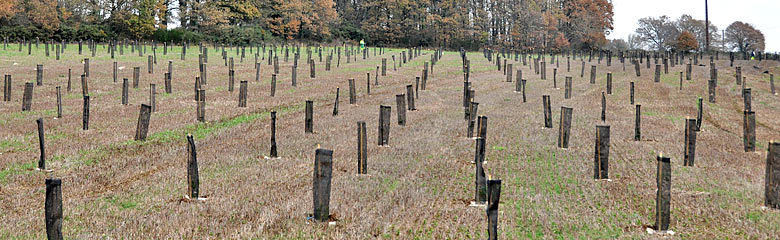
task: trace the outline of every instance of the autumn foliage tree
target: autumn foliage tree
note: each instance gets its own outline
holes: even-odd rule
[[[564,31],[566,35],[574,44],[583,48],[589,48],[593,49],[605,46],[607,43],[606,35],[610,33],[613,29],[613,7],[611,3],[606,0],[571,0],[562,2],[563,10],[565,17],[563,20],[566,21]]]
[[[4,1],[0,1],[0,20],[5,19],[12,17],[15,13],[17,5],[18,0],[2,0]]]
[[[25,7],[28,14],[29,19],[37,26],[43,29],[48,31],[52,31],[58,29],[60,24],[60,20],[57,13],[57,0],[28,0]]]
[[[198,41],[202,38],[211,41],[234,43],[253,43],[272,40],[357,41],[363,39],[371,45],[416,46],[422,45],[474,49],[486,46],[519,49],[548,49],[554,51],[570,49],[596,49],[606,47],[606,37],[613,29],[613,14],[611,0],[0,0],[0,34],[18,39],[31,37],[81,39],[98,37],[105,38],[156,39],[161,41],[184,40],[180,35],[194,36],[188,40]],[[170,31],[169,26],[179,28]]]
[[[337,16],[334,7],[335,3],[331,0],[290,0],[286,1],[268,1],[263,7],[267,7],[266,24],[271,32],[288,40],[297,39],[311,39],[320,40],[329,37],[330,31],[330,27],[334,22]]]
[[[687,14],[682,14],[674,23],[674,24],[679,32],[689,32],[693,36],[694,36],[698,46],[700,48],[706,45],[706,34],[707,29],[705,26],[705,21],[703,20],[695,19],[691,16]],[[710,22],[709,26],[710,46],[715,45],[716,42],[720,42],[721,36],[720,32],[717,27]]]
[[[336,0],[336,9],[339,14],[339,28],[353,36],[366,36],[368,42],[374,44],[427,45],[474,49],[485,45],[521,49],[533,49],[544,48],[555,50],[574,48],[586,49],[603,47],[606,43],[606,35],[612,31],[612,4],[607,0],[418,0]],[[353,29],[359,29],[360,33],[352,33]]]
[[[683,51],[686,52],[698,49],[698,43],[694,35],[689,32],[686,31],[682,31],[678,36],[675,43],[675,49],[679,51]]]

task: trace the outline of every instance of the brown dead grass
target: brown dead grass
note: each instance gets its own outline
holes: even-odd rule
[[[81,132],[80,64],[73,45],[61,62],[43,58],[43,47],[33,58],[6,50],[0,57],[3,63],[0,72],[14,75],[14,103],[0,103],[2,138],[0,197],[0,238],[43,238],[45,231],[43,220],[44,177],[62,177],[65,218],[62,231],[68,238],[310,238],[341,239],[394,238],[456,239],[487,238],[484,210],[466,207],[473,196],[473,141],[466,139],[461,102],[462,78],[458,54],[447,51],[416,103],[418,111],[407,113],[407,126],[391,125],[390,148],[375,145],[379,104],[395,106],[394,98],[420,74],[423,62],[430,59],[430,51],[396,71],[392,71],[365,95],[365,72],[381,63],[380,56],[343,65],[327,73],[318,61],[317,79],[309,79],[307,65],[301,60],[297,89],[289,85],[291,62],[282,64],[275,98],[268,97],[271,67],[263,63],[262,83],[254,82],[253,58],[235,61],[238,80],[250,80],[248,108],[237,109],[238,82],[234,93],[227,92],[227,70],[216,51],[210,53],[206,125],[196,123],[192,87],[198,57],[191,53],[185,63],[178,60],[178,52],[159,59],[155,75],[145,74],[145,57],[120,56],[120,84],[111,82],[111,61],[100,47],[91,67],[92,130]],[[766,141],[779,138],[780,104],[769,92],[768,77],[748,65],[776,70],[777,62],[738,62],[754,93],[753,107],[757,113],[757,153],[742,152],[741,99],[727,61],[718,61],[720,79],[717,104],[706,104],[706,67],[695,67],[694,81],[685,81],[683,91],[677,90],[677,74],[683,66],[672,67],[661,83],[653,83],[651,71],[642,66],[643,77],[637,79],[629,67],[599,65],[597,85],[579,77],[579,60],[572,61],[573,99],[563,100],[564,61],[558,76],[559,90],[517,62],[528,82],[527,104],[480,53],[470,53],[479,112],[489,117],[486,170],[489,174],[503,180],[499,225],[501,238],[653,238],[643,228],[654,224],[655,184],[655,155],[661,152],[673,158],[672,229],[684,238],[779,238],[780,212],[762,210]],[[158,112],[152,115],[150,135],[178,134],[199,129],[212,129],[197,140],[202,192],[209,199],[203,202],[180,202],[186,191],[185,148],[180,136],[141,144],[128,142],[134,134],[139,105],[148,100],[148,84],[154,81],[159,94],[163,92],[162,76],[169,58],[174,60],[174,94],[167,96],[158,95]],[[304,217],[311,212],[311,181],[314,150],[318,145],[335,151],[331,207],[336,226],[307,222]],[[605,90],[606,71],[614,72],[613,95],[607,95],[607,123],[611,126],[610,182],[592,181],[592,162],[595,126],[600,123],[600,92]],[[697,167],[682,167],[683,118],[696,115],[695,96],[705,98],[705,121],[698,137]],[[23,170],[38,157],[34,118],[45,117],[50,173]],[[369,176],[356,176],[356,121],[367,121],[369,145]],[[19,114],[23,81],[34,81],[34,64],[45,62],[45,86],[36,87],[32,113]],[[559,106],[574,107],[570,149],[556,149]],[[74,69],[72,97],[64,97],[64,118],[53,120],[55,85],[64,85],[68,67]],[[141,89],[131,91],[130,106],[120,106],[121,77],[131,77],[132,66],[142,66]],[[269,150],[269,121],[264,113],[272,109],[279,110],[277,137],[281,159],[264,160]],[[633,142],[634,107],[628,101],[630,80],[636,82],[636,102],[642,105],[643,142]],[[302,104],[307,99],[315,99],[315,134],[304,134]],[[541,95],[551,95],[555,128],[543,129]],[[347,78],[357,79],[358,105],[349,105]],[[331,116],[336,86],[342,88],[339,116]],[[258,117],[223,128],[213,126],[250,115]]]

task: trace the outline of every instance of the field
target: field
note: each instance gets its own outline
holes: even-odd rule
[[[112,60],[103,45],[98,45],[96,58],[78,54],[78,45],[69,45],[59,61],[44,55],[43,43],[29,56],[14,43],[0,53],[0,74],[13,74],[12,102],[0,102],[0,234],[3,239],[42,239],[46,234],[44,218],[45,178],[61,178],[64,214],[62,229],[66,239],[141,238],[375,239],[487,239],[487,222],[484,209],[468,206],[474,198],[474,140],[467,138],[462,102],[463,80],[460,54],[445,51],[416,102],[417,111],[407,112],[407,126],[396,125],[395,95],[404,93],[434,52],[430,50],[394,71],[392,57],[404,49],[388,49],[386,53],[348,63],[344,58],[328,72],[315,53],[317,77],[311,80],[302,47],[296,88],[290,85],[292,58],[286,63],[282,51],[275,98],[269,96],[272,68],[261,55],[261,82],[255,82],[254,55],[248,52],[242,62],[234,49],[226,49],[235,62],[236,91],[228,92],[228,71],[219,52],[209,46],[206,123],[197,122],[193,85],[198,72],[198,46],[189,48],[186,60],[181,62],[178,45],[164,56],[160,48],[154,74],[147,74],[146,59],[125,48],[124,55]],[[736,61],[751,88],[756,116],[756,152],[742,151],[742,97],[726,55],[716,62],[719,77],[716,103],[707,103],[708,66],[693,66],[693,80],[684,80],[682,90],[677,89],[683,65],[672,66],[659,83],[653,83],[653,70],[641,65],[642,77],[636,77],[628,61],[625,70],[615,57],[612,66],[587,60],[584,78],[580,76],[581,59],[571,60],[571,72],[566,71],[566,57],[559,58],[557,89],[553,87],[552,64],[548,63],[547,81],[513,58],[508,62],[521,69],[527,82],[527,102],[481,52],[469,52],[472,85],[480,114],[488,117],[486,173],[502,180],[498,232],[503,239],[548,238],[656,238],[644,229],[655,224],[656,156],[661,153],[672,158],[671,228],[679,238],[710,239],[780,238],[780,211],[763,209],[767,142],[780,138],[780,102],[770,91],[769,75],[761,72],[780,73],[778,61]],[[312,177],[314,153],[318,147],[334,150],[330,210],[336,225],[307,221],[305,216],[312,213]],[[592,176],[596,124],[610,124],[610,181],[595,181]],[[685,117],[696,117],[696,97],[704,97],[704,122],[697,136],[696,167],[682,167]],[[198,149],[202,202],[187,201],[187,155],[185,135],[193,134]],[[140,105],[149,101],[149,83],[157,84],[157,111],[153,113],[147,141],[133,141]],[[90,58],[90,130],[81,130],[82,99],[80,79],[83,58]],[[365,121],[368,129],[368,176],[357,176],[357,121]],[[379,105],[393,106],[389,147],[376,146]],[[560,106],[574,108],[569,149],[557,148]],[[35,82],[35,64],[44,64],[44,85],[35,87],[31,111],[21,112],[24,82]],[[37,118],[44,118],[48,172],[35,170],[39,154],[36,122]],[[121,105],[121,78],[132,78],[132,67],[141,67],[140,88],[130,88],[130,105]],[[635,81],[636,103],[642,105],[642,141],[633,141],[635,107],[629,103],[629,85]],[[278,111],[277,134],[280,159],[265,159],[270,150],[269,111]],[[314,134],[304,134],[304,101],[314,100]],[[613,95],[607,95],[606,122],[601,123],[601,92],[605,90],[607,72],[613,72]],[[543,128],[542,95],[551,95],[553,128]],[[238,80],[249,80],[247,108],[238,108]],[[169,60],[173,61],[173,94],[164,94],[163,77]],[[356,78],[357,104],[349,105],[347,79]],[[374,85],[375,68],[387,57],[389,72]],[[573,76],[573,98],[564,100],[563,77]],[[63,118],[56,119],[56,86],[62,86]],[[338,116],[332,116],[336,88],[340,88]],[[112,81],[113,61],[121,67],[118,84]],[[596,84],[589,84],[590,65],[597,65]],[[371,73],[371,93],[366,93],[366,72]],[[72,90],[67,93],[68,69],[72,69]]]

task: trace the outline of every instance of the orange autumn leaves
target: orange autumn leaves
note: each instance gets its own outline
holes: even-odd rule
[[[270,31],[274,34],[283,37],[288,40],[299,38],[324,39],[330,37],[330,26],[337,20],[337,14],[334,7],[335,3],[331,0],[289,0],[287,1],[275,1],[269,4],[271,14],[267,18],[267,24]]]

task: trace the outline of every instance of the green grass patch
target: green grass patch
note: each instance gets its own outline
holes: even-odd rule
[[[674,123],[681,122],[685,119],[684,117],[680,116],[669,115],[665,115],[664,118],[668,120],[669,120]]]
[[[134,208],[138,206],[138,203],[134,200],[130,199],[126,199],[114,196],[111,196],[104,198],[105,201],[117,207],[122,210]]]
[[[663,74],[663,70],[661,73],[661,82],[673,87],[679,88],[680,82],[679,74],[674,74],[672,71],[668,74]],[[687,85],[687,83],[693,83],[685,80],[683,82],[683,86]],[[654,74],[654,70],[650,73]]]
[[[0,183],[5,183],[6,180],[8,176],[19,174],[26,172],[27,170],[35,168],[37,166],[37,162],[29,162],[25,163],[16,163],[11,165],[7,168],[2,170],[0,170]]]
[[[383,178],[383,183],[384,187],[383,191],[386,193],[388,193],[392,192],[396,189],[397,189],[400,183],[398,180],[390,178],[385,178],[384,180]]]
[[[22,151],[32,151],[32,149],[30,145],[29,147],[25,140],[21,140],[17,138],[11,138],[13,139],[8,139],[0,141],[0,152]]]
[[[252,122],[258,119],[268,117],[270,116],[270,111],[266,111],[264,112],[254,113],[245,115],[241,115],[233,118],[223,118],[218,121],[209,123],[198,123],[178,129],[161,131],[150,135],[143,144],[156,143],[166,143],[180,140],[183,141],[187,133],[192,134],[195,139],[201,139],[212,135],[216,132],[242,124]],[[302,104],[281,108],[277,111],[279,115],[296,111],[303,109],[304,105]],[[135,141],[131,141],[124,144],[130,144]]]
[[[82,164],[87,166],[91,166],[99,162],[100,160],[108,155],[108,151],[104,151],[103,148],[92,148],[94,149],[79,150],[78,154],[79,156],[77,163]]]
[[[158,113],[157,116],[158,117],[166,117],[186,113],[187,109],[177,109],[175,110],[174,110],[162,113]]]
[[[650,116],[648,117],[656,116],[659,114],[657,113],[652,111],[648,111],[644,110],[646,111],[641,111],[641,115],[644,116]]]
[[[8,139],[0,140],[0,152],[28,151],[35,151],[38,146],[38,142],[37,131],[35,132],[29,132],[22,136],[18,136],[12,137]],[[46,142],[54,141],[58,140],[63,139],[69,136],[69,135],[65,133],[56,132],[52,133],[45,134],[45,138]]]
[[[10,113],[9,114],[4,116],[5,117],[4,119],[0,119],[0,125],[4,125],[11,121],[20,120],[21,120],[30,116],[35,116],[43,118],[52,118],[56,116],[56,110],[39,110],[37,111],[22,111]]]
[[[570,174],[570,170],[562,163],[578,160],[567,153],[562,153],[549,149],[544,149],[524,158],[528,167],[524,169],[528,172],[527,176],[519,175],[510,180],[510,185],[522,190],[516,199],[510,199],[506,201],[507,205],[518,210],[515,219],[516,224],[508,232],[509,238],[534,239],[543,239],[547,238],[560,239],[578,239],[619,238],[623,231],[622,227],[611,222],[617,222],[621,219],[630,219],[631,215],[619,216],[610,215],[607,206],[597,202],[592,210],[604,213],[602,217],[597,216],[587,221],[592,224],[577,224],[565,221],[561,222],[539,222],[534,214],[539,209],[546,211],[557,211],[556,208],[570,209],[575,207],[566,205],[578,203],[564,203],[564,206],[558,206],[546,201],[532,200],[538,196],[543,196],[543,198],[577,199],[586,197],[580,186],[584,183],[574,174]]]
[[[193,135],[195,139],[201,139],[215,134],[222,130],[242,124],[251,122],[261,118],[270,116],[270,111],[243,115],[232,118],[224,118],[215,122],[191,124],[179,129],[167,130],[155,133],[147,137],[146,141],[139,141],[129,140],[122,142],[110,144],[107,146],[79,151],[77,163],[89,166],[96,164],[105,159],[113,151],[121,151],[120,147],[131,146],[141,146],[149,144],[169,143],[183,141],[185,140],[185,136],[189,133]],[[277,110],[280,115],[291,112],[303,109],[304,103],[300,104],[281,108]]]
[[[720,107],[720,105],[713,103],[708,102],[710,101],[704,100],[705,105],[706,103],[707,108],[712,109],[722,109],[722,107]]]
[[[755,211],[750,211],[746,214],[745,218],[748,220],[754,222],[752,223],[756,223],[763,218],[763,214],[761,212]]]
[[[713,194],[726,196],[733,199],[743,201],[748,200],[745,195],[745,194],[741,192],[737,192],[730,190],[727,189],[714,187],[708,190]]]
[[[44,138],[47,142],[50,141],[54,141],[58,140],[63,139],[69,136],[67,133],[60,132],[56,132],[54,133],[50,133],[45,135]]]
[[[63,99],[81,99],[83,98],[81,94],[82,93],[75,93],[75,92],[73,93],[65,94],[63,97]]]

